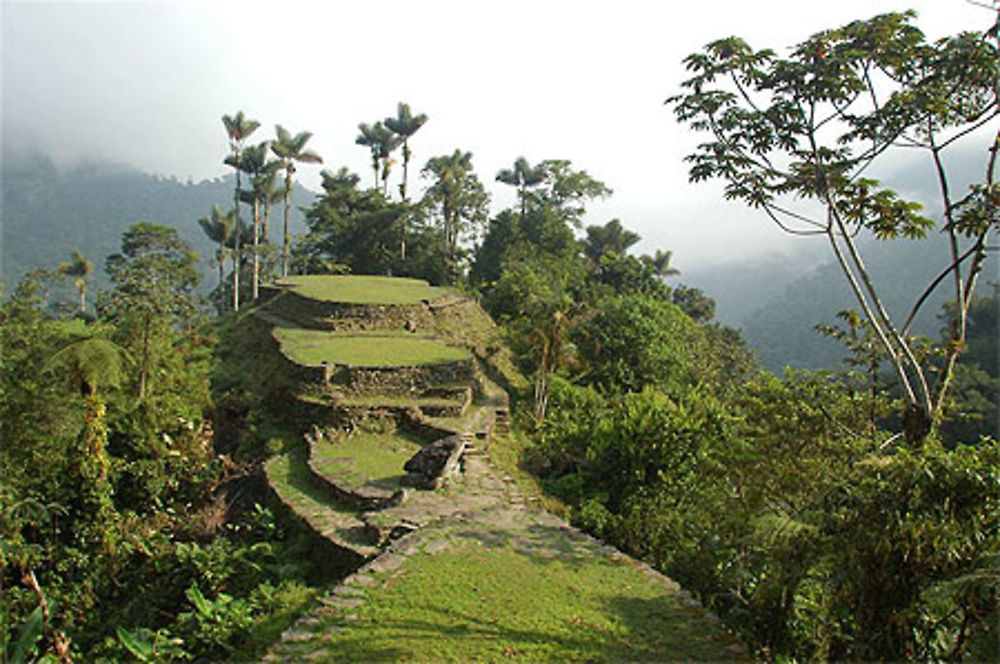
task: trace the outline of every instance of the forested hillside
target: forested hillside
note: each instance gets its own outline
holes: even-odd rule
[[[60,231],[81,244],[60,246],[49,267],[13,277],[0,307],[0,650],[4,662],[505,660],[660,661],[755,657],[763,661],[998,661],[1000,614],[1000,285],[990,281],[1000,222],[1000,12],[986,29],[929,42],[910,13],[891,13],[820,32],[781,53],[724,37],[685,59],[687,77],[666,101],[678,121],[703,139],[687,157],[691,186],[720,179],[725,196],[767,215],[788,233],[819,237],[827,259],[805,279],[788,279],[786,294],[750,319],[773,367],[785,356],[812,365],[833,361],[805,341],[819,332],[842,349],[843,362],[822,370],[769,371],[734,328],[719,322],[711,293],[678,284],[668,246],[637,256],[638,234],[618,217],[587,225],[587,209],[614,194],[598,173],[559,155],[509,156],[508,166],[487,174],[462,146],[425,155],[420,129],[434,119],[400,102],[381,119],[357,124],[356,145],[372,160],[365,178],[307,148],[312,132],[264,128],[251,111],[222,115],[234,180],[182,185],[128,172],[60,174],[42,159],[6,183],[16,204],[62,220],[58,229],[39,233],[24,216],[10,230],[51,246]],[[121,209],[141,215],[172,191],[213,191],[176,222],[204,253],[162,220],[131,222],[113,245],[93,244],[71,222],[97,213],[86,197],[104,179],[135,189]],[[912,153],[942,186],[933,192],[903,192],[871,177],[884,157]],[[320,168],[323,192],[304,206],[304,234],[264,232],[284,225],[278,204],[305,168]],[[973,145],[979,179],[951,181],[945,153],[963,141]],[[486,177],[512,188],[512,204],[492,210]],[[207,254],[215,259],[208,278],[197,270]]]
[[[177,228],[182,238],[190,242],[203,258],[198,268],[207,275],[214,271],[209,261],[214,254],[214,245],[198,226],[196,220],[209,214],[213,205],[231,208],[233,196],[233,175],[229,173],[219,178],[195,183],[144,173],[133,167],[96,160],[61,169],[43,154],[5,151],[2,160],[2,205],[0,209],[0,279],[10,285],[21,275],[32,269],[53,268],[76,249],[99,264],[94,278],[101,287],[107,285],[101,266],[104,258],[118,250],[121,234],[136,221],[150,221]],[[292,228],[296,234],[304,230],[300,208],[312,202],[314,195],[296,184],[293,196]],[[274,240],[278,239],[279,224],[271,226]],[[220,158],[219,171],[225,169]],[[280,204],[276,216],[280,222]]]

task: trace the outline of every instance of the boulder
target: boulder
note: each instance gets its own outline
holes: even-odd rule
[[[443,438],[425,446],[405,463],[404,468],[408,474],[404,481],[407,485],[425,489],[435,489],[444,485],[450,476],[459,471],[461,457],[466,447],[466,441],[464,437],[459,435],[454,435]]]

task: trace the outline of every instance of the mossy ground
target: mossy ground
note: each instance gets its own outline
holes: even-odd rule
[[[458,361],[470,357],[468,351],[425,338],[400,335],[344,335],[318,330],[295,328],[275,328],[273,334],[280,344],[284,354],[295,362],[305,365],[319,365],[324,362],[362,367],[415,366]]]
[[[449,289],[430,286],[425,280],[379,276],[353,275],[332,276],[324,275],[299,275],[284,278],[280,281],[293,285],[296,292],[305,297],[317,300],[351,304],[406,305],[418,304],[424,300],[435,300],[451,292]]]

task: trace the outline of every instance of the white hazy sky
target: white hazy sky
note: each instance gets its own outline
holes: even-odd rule
[[[153,172],[198,180],[223,175],[227,143],[220,117],[240,109],[263,124],[254,139],[272,133],[274,124],[315,133],[311,145],[333,170],[344,164],[371,182],[367,149],[354,144],[358,125],[394,114],[398,100],[431,117],[412,141],[415,162],[459,148],[473,152],[475,167],[494,195],[494,210],[512,202],[513,194],[493,182],[495,173],[523,154],[529,161],[564,157],[615,189],[614,197],[592,208],[589,224],[617,217],[645,238],[639,249],[671,248],[681,269],[693,262],[703,265],[770,251],[801,259],[804,245],[795,239],[791,244],[762,217],[721,199],[717,184],[688,185],[682,158],[697,142],[662,103],[686,77],[680,60],[714,38],[738,34],[757,47],[787,48],[818,30],[884,12],[917,9],[919,26],[932,38],[989,25],[990,13],[963,0],[839,0],[835,2],[709,0],[705,2],[512,0],[503,2],[426,0],[363,2],[3,2],[0,8],[2,51],[2,135],[8,146],[35,145],[67,163],[86,156],[103,156]],[[302,167],[299,178],[309,189],[320,190],[318,168]]]

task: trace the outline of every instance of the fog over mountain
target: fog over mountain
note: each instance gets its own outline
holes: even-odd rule
[[[615,216],[644,237],[640,250],[671,248],[681,269],[759,256],[798,254],[802,249],[743,206],[723,201],[718,183],[688,185],[683,157],[702,139],[676,123],[663,100],[676,92],[686,75],[682,59],[713,39],[737,33],[758,47],[786,48],[818,30],[882,12],[916,8],[930,37],[985,26],[990,14],[962,0],[847,0],[836,3],[722,1],[688,5],[681,14],[669,3],[513,2],[498,4],[388,0],[378,10],[387,20],[374,22],[368,7],[340,3],[186,2],[124,3],[4,3],[0,11],[2,78],[2,140],[5,146],[39,148],[62,166],[99,158],[125,163],[149,173],[198,182],[223,176],[227,142],[219,117],[243,108],[270,135],[275,123],[316,134],[310,144],[333,170],[343,164],[364,177],[370,175],[368,151],[354,144],[358,123],[384,119],[402,100],[431,118],[412,143],[415,163],[458,148],[473,151],[475,167],[492,194],[494,211],[514,201],[511,189],[492,181],[494,174],[521,154],[531,160],[566,158],[615,189],[614,197],[593,207],[587,222],[600,224]],[[319,190],[319,168],[302,168],[298,178],[306,188]]]

